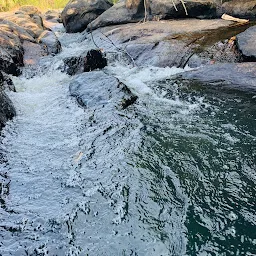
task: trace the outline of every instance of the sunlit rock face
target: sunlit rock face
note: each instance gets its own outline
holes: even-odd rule
[[[86,29],[87,25],[105,11],[112,6],[112,4],[106,0],[96,0],[98,1],[90,0],[71,0],[66,6],[63,11],[61,15],[63,22],[67,32],[69,33],[73,33],[80,32]]]

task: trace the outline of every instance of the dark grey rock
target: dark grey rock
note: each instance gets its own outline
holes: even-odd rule
[[[129,90],[129,88],[122,83],[116,78],[101,71],[92,71],[75,76],[69,87],[71,95],[75,97],[80,105],[84,107],[91,108],[100,108],[104,107],[106,109],[125,109],[136,101],[137,97]]]
[[[209,65],[200,68],[196,70],[184,72],[181,75],[183,79],[196,80],[215,87],[220,88],[227,88],[234,89],[256,93],[256,63],[252,62],[245,63],[228,63]]]
[[[68,2],[61,14],[62,20],[65,28],[68,33],[73,33],[80,32],[86,29],[87,25],[101,14],[112,6],[112,4],[107,0],[72,0]]]
[[[82,56],[77,57],[73,56],[74,57],[69,57],[64,59],[63,61],[64,63],[64,67],[63,71],[67,73],[69,75],[73,75],[78,74],[84,72],[84,67],[85,57],[80,57]]]
[[[226,2],[222,4],[220,11],[221,11],[220,15],[224,13],[226,13],[233,16],[241,18],[247,18],[252,19],[256,18],[256,0],[234,0],[232,1],[226,1]]]
[[[16,114],[15,110],[11,101],[3,90],[4,85],[6,82],[9,83],[11,82],[6,78],[6,76],[1,73],[3,72],[0,72],[0,130],[4,127],[6,122],[15,116]]]
[[[244,60],[249,61],[256,61],[256,26],[254,26],[247,29],[247,30],[237,35],[236,40],[238,49],[240,50],[243,56]]]
[[[152,20],[157,20],[173,18],[213,18],[217,18],[216,8],[217,6],[214,0],[186,0],[186,6],[188,14],[187,16],[181,1],[175,1],[176,9],[174,6],[172,1],[160,0],[157,1],[153,0],[149,0],[147,7],[147,19]],[[132,1],[129,0],[125,1],[121,1],[113,6],[98,17],[89,24],[87,30],[94,29],[111,25],[115,25],[120,24],[137,22],[144,19],[145,15],[144,4],[144,0]]]

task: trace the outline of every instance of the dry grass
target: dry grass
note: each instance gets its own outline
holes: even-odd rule
[[[23,5],[32,5],[37,7],[42,10],[53,9],[57,9],[65,7],[66,3],[67,5],[68,0],[0,0],[0,11],[7,11],[18,8],[19,7]]]

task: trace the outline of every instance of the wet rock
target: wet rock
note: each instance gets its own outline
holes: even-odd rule
[[[54,32],[45,30],[40,36],[38,39],[38,43],[40,43],[45,49],[48,55],[49,54],[56,54],[60,52],[61,50],[61,44],[58,39]]]
[[[236,40],[238,49],[240,50],[243,56],[244,60],[249,61],[256,61],[256,43],[255,45],[256,39],[256,26],[254,26],[247,29],[247,30],[237,35]]]
[[[99,68],[100,69],[104,68],[107,64],[107,59],[105,58],[100,50],[96,50],[92,49],[93,50],[88,51],[86,56],[85,59],[84,71],[87,72],[94,70]]]
[[[78,74],[84,72],[88,72],[96,69],[100,69],[104,68],[107,64],[107,60],[104,56],[100,50],[97,50],[93,49],[89,51],[88,51],[86,55],[87,56],[71,57],[66,58],[62,61],[64,62],[64,66],[63,71],[70,75],[73,75]]]
[[[10,80],[7,79],[5,75],[2,74],[2,72],[0,72],[0,130],[4,127],[6,122],[15,116],[15,110],[11,101],[3,90],[4,84],[6,83],[10,83]]]
[[[174,6],[172,1],[164,1],[166,0],[154,1],[152,0],[147,2],[147,19],[152,20],[157,20],[173,18],[187,18],[191,17],[198,18],[213,18],[217,16],[216,9],[216,5],[214,1],[199,0],[190,0],[186,1],[187,15],[181,2],[182,1],[175,1],[176,5]],[[102,14],[96,19],[91,22],[88,26],[87,30],[91,29],[93,30],[97,28],[106,26],[113,25],[136,22],[145,19],[144,0],[128,0],[126,1],[121,1],[113,6]]]
[[[9,89],[7,90],[13,91],[15,92],[16,90],[14,85],[13,82],[10,77],[7,76],[9,75],[2,73],[0,70],[0,87],[4,88],[5,89]]]
[[[233,16],[237,17],[244,18],[254,19],[256,16],[256,0],[242,0],[244,1],[238,0],[232,0],[234,1],[229,1],[222,4],[221,9],[221,14],[226,13]]]
[[[84,57],[78,56],[80,57],[70,57],[66,58],[63,60],[64,64],[64,68],[63,71],[65,72],[69,75],[73,75],[78,74],[84,72],[85,57]]]
[[[137,98],[129,89],[129,88],[122,83],[116,78],[101,71],[94,71],[90,72],[77,75],[74,79],[70,84],[69,88],[72,96],[76,97],[78,103],[84,107],[91,108],[99,108],[103,107],[108,109],[115,108],[122,110],[126,108],[135,102]]]
[[[252,62],[246,63],[228,63],[209,65],[200,68],[196,70],[185,72],[180,75],[183,79],[199,81],[206,84],[206,85],[210,85],[220,89],[223,88],[234,89],[256,93],[256,83],[255,85],[256,77],[256,63]]]
[[[63,22],[65,28],[68,33],[73,33],[80,32],[86,29],[87,25],[105,11],[109,8],[110,8],[112,4],[106,0],[71,0],[66,6],[62,12],[61,15]]]

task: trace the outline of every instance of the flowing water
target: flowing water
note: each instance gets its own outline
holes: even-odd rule
[[[104,72],[109,76],[113,75],[127,85],[138,98],[137,102],[125,109],[118,108],[115,104],[117,92],[85,83],[89,103],[86,108],[78,105],[76,99],[70,96],[69,87],[75,80],[59,70],[64,57],[78,55],[94,47],[90,39],[83,34],[68,35],[60,33],[64,52],[54,57],[44,57],[36,68],[26,67],[21,77],[13,79],[18,92],[9,92],[18,114],[4,129],[2,133],[0,176],[1,180],[0,237],[0,255],[108,255],[152,256],[211,255],[256,255],[256,205],[255,201],[256,163],[256,95],[233,90],[208,88],[201,85],[172,79],[171,75],[185,71],[175,68],[132,67],[121,61],[112,60]],[[105,100],[107,94],[112,94],[111,99]],[[91,101],[89,95],[98,95]]]

